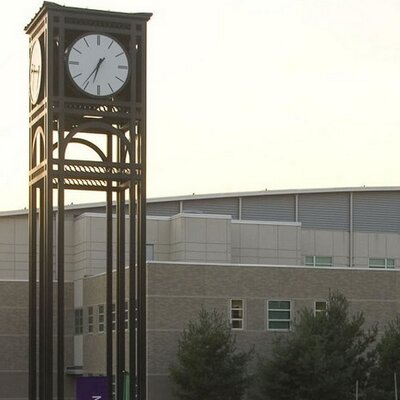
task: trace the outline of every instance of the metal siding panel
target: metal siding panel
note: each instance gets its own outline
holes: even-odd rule
[[[353,193],[353,225],[355,231],[380,232],[391,232],[400,233],[400,192],[367,192],[363,193]]]
[[[304,228],[323,229],[332,229],[349,230],[350,224],[350,197],[349,193],[337,193],[317,194],[305,194],[299,195],[299,220]]]
[[[263,196],[242,197],[242,220],[248,220],[273,221],[278,221],[295,222],[295,195],[267,195]]]
[[[179,201],[175,201],[171,202],[172,201],[168,202],[147,203],[147,215],[152,216],[172,216],[178,214],[180,211],[180,206]]]
[[[189,212],[209,214],[231,215],[233,219],[238,219],[239,211],[239,202],[238,198],[220,198],[216,199],[210,199],[188,200],[183,201],[183,212]]]

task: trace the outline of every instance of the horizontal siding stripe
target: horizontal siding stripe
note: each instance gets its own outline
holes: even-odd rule
[[[242,219],[246,220],[275,221],[284,221],[295,222],[295,195],[279,195],[277,196],[262,196],[246,197],[242,198]]]
[[[175,201],[171,202],[163,202],[151,203],[147,203],[147,207],[146,205],[147,210],[146,214],[150,216],[172,216],[178,214],[180,211],[180,205],[179,201]]]
[[[236,198],[219,198],[217,199],[210,199],[188,200],[183,201],[183,211],[189,213],[215,214],[222,215],[230,215],[234,219],[239,219],[239,200]]]
[[[325,229],[332,229],[349,230],[350,222],[349,218],[350,210],[350,195],[347,193],[333,193],[331,194],[311,194],[299,195],[299,220],[304,228]]]
[[[400,192],[369,192],[367,193],[353,193],[353,225],[355,231],[378,232],[400,232]]]
[[[400,191],[353,192],[353,230],[369,232],[391,232],[400,233]],[[338,192],[336,193],[314,193],[298,194],[298,220],[304,228],[350,230],[350,192]],[[264,195],[254,195],[241,198],[242,206],[241,220],[295,222],[295,200],[296,194]],[[239,219],[239,197],[214,198],[183,200],[183,211],[189,213],[197,213],[227,215],[231,215],[233,219]],[[147,214],[151,216],[172,216],[180,213],[180,201],[175,201],[147,203]]]

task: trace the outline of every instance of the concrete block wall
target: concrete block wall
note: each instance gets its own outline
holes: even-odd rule
[[[353,240],[354,246],[354,267],[368,267],[368,258],[390,258],[395,260],[395,268],[400,268],[400,235],[395,233],[354,232],[354,236]]]
[[[332,230],[319,230],[303,228],[301,232],[301,242],[302,260],[300,264],[304,264],[304,260],[305,256],[329,256],[333,258],[333,265],[339,267],[350,267],[350,246],[353,246],[353,267],[368,268],[369,262],[369,258],[389,258],[395,260],[395,268],[400,268],[400,235],[395,233],[353,232],[352,239],[348,231]]]
[[[299,265],[301,261],[301,223],[295,223],[263,222],[255,221],[232,221],[232,262],[242,264],[270,264],[293,265]]]
[[[27,215],[15,215],[1,218],[0,237],[0,279],[27,279],[28,275],[28,232]]]
[[[301,248],[302,254],[301,265],[304,265],[306,255],[307,256],[328,256],[333,258],[333,265],[339,267],[344,267],[349,266],[350,254],[350,236],[349,232],[337,230],[316,230],[303,228],[301,234]]]
[[[202,261],[205,262],[230,262],[231,258],[231,217],[227,216],[196,214],[188,214],[182,213],[171,218],[170,232],[171,244],[170,260],[192,262]]]
[[[0,218],[0,279],[5,279],[26,280],[29,276],[28,264],[29,256],[29,242],[28,217],[26,213],[9,216],[5,216]],[[72,215],[67,215],[65,221],[65,279],[68,280],[72,279],[72,273],[74,266],[73,230],[74,223]],[[56,265],[56,247],[54,243],[53,250],[53,255],[54,265]],[[54,219],[53,228],[56,232],[56,219]],[[56,271],[53,276],[56,278]]]
[[[104,214],[87,214],[85,213],[75,218],[74,227],[74,280],[77,280],[89,275],[95,275],[104,272],[106,267],[106,219]]]
[[[153,246],[153,256],[155,261],[170,260],[171,235],[170,231],[171,227],[170,217],[147,217],[147,243]]]
[[[147,217],[147,243],[152,246],[153,260],[159,261],[216,262],[273,265],[304,265],[305,255],[333,256],[333,265],[340,267],[350,265],[350,257],[353,253],[353,266],[368,268],[368,258],[394,258],[396,268],[400,268],[400,234],[395,233],[353,232],[352,237],[348,231],[301,228],[301,223],[232,220],[230,216],[182,213],[171,217]],[[106,246],[106,223],[105,214],[86,213],[76,216],[71,213],[66,213],[65,228],[65,276],[67,280],[77,280],[89,275],[95,275],[105,271]],[[28,224],[27,213],[0,217],[0,279],[28,279]],[[53,257],[56,266],[57,251],[54,246]],[[128,251],[129,235],[127,230],[126,239],[126,251]],[[55,217],[54,230],[56,233],[57,222]]]
[[[243,222],[233,221],[230,216],[182,213],[172,217],[148,217],[147,222],[147,243],[153,247],[153,260],[158,261],[220,262],[267,264],[282,264],[293,265],[301,263],[300,240],[300,224],[283,223]],[[96,275],[105,271],[106,247],[106,219],[104,214],[85,213],[77,216],[66,214],[65,227],[65,280],[79,280],[87,276]],[[27,214],[15,216],[2,217],[0,228],[0,279],[28,279],[28,225]],[[128,249],[129,234],[127,230],[126,239],[126,249]],[[54,247],[53,255],[56,266],[56,248]],[[56,232],[56,218],[53,225]],[[116,223],[114,219],[114,233]]]

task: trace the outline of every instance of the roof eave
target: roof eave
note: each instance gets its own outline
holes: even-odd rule
[[[84,11],[87,15],[98,16],[111,16],[126,19],[137,19],[146,22],[151,18],[153,14],[144,12],[132,13],[121,12],[101,10],[84,8],[72,7],[63,6],[56,3],[44,1],[42,6],[29,23],[25,26],[25,31],[28,35],[36,24],[36,22],[42,17],[45,12],[50,11],[61,11],[79,14],[80,16]]]

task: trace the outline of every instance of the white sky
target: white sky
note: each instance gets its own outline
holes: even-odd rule
[[[148,26],[148,195],[154,197],[183,194],[294,188],[399,185],[400,111],[400,2],[395,0],[97,0],[70,0],[62,5],[131,12],[154,12]],[[1,37],[0,72],[2,126],[0,132],[0,210],[18,209],[28,206],[28,38],[23,29],[43,3],[36,0],[9,1],[0,26]],[[68,200],[76,202],[98,200],[75,192]]]

